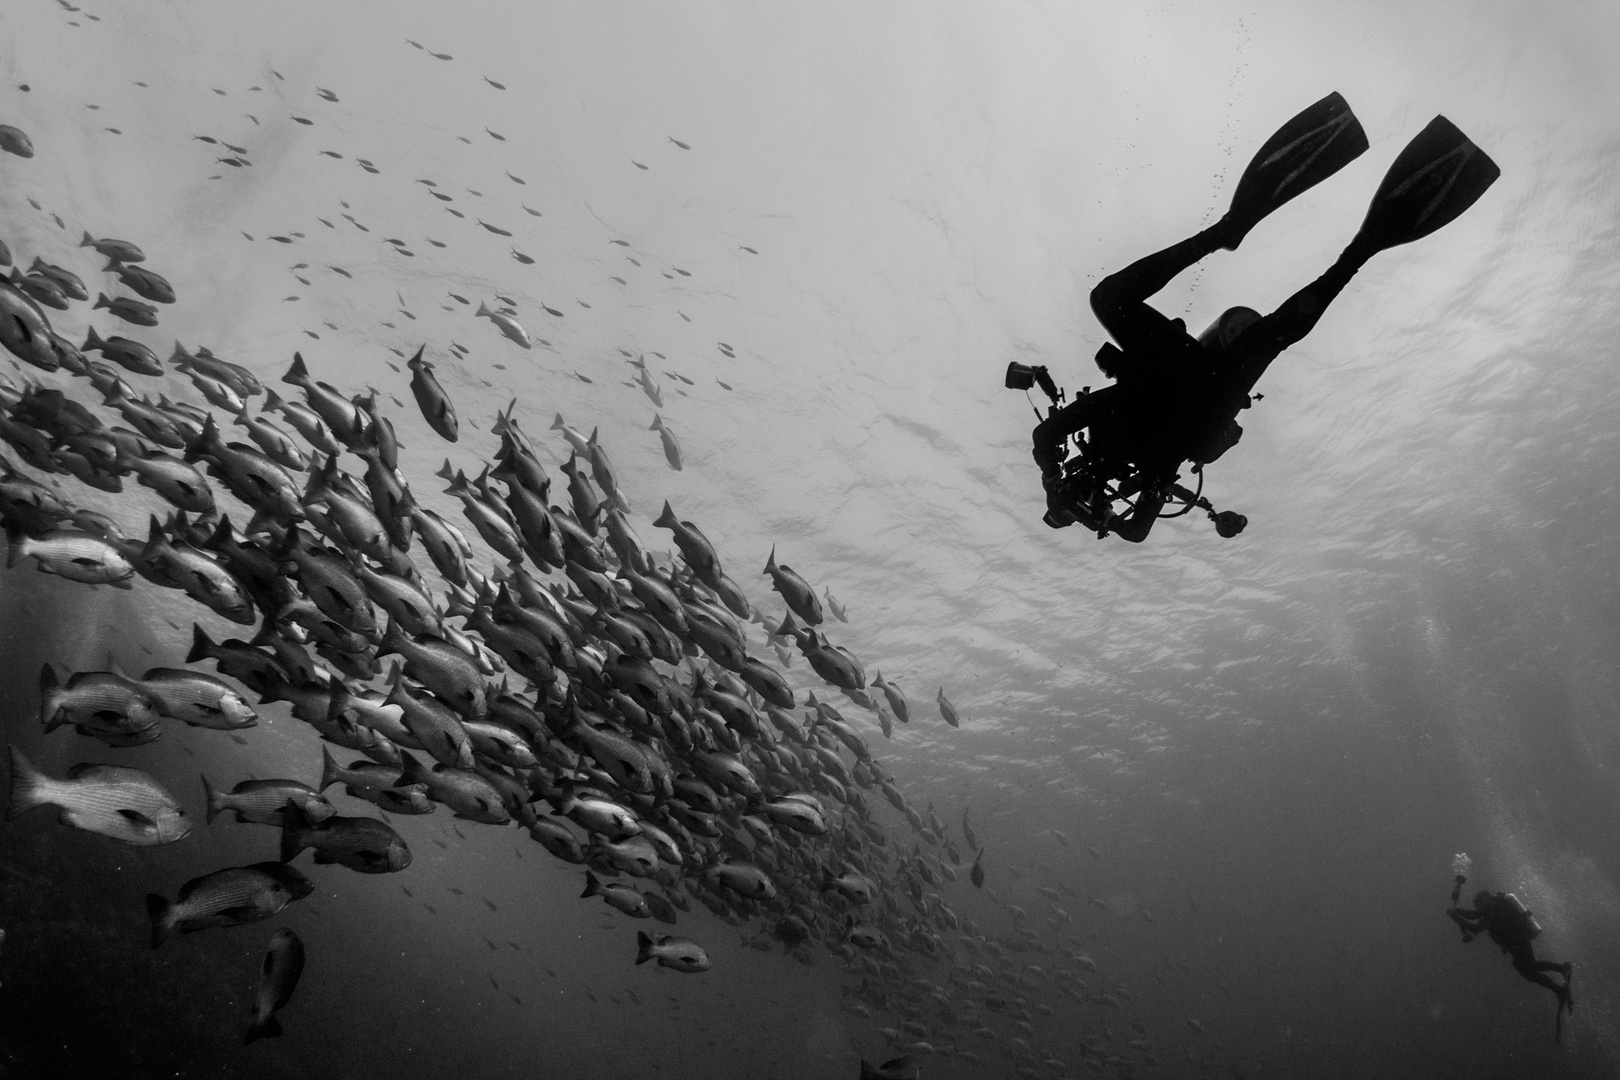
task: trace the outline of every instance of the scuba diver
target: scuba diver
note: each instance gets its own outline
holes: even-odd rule
[[[1484,933],[1512,958],[1514,970],[1526,979],[1554,992],[1559,1001],[1555,1024],[1555,1038],[1561,1037],[1562,1014],[1574,1011],[1570,988],[1573,966],[1569,961],[1561,963],[1535,959],[1531,942],[1542,930],[1531,913],[1513,893],[1479,891],[1474,894],[1472,909],[1459,907],[1460,889],[1466,881],[1467,856],[1458,856],[1450,906],[1445,913],[1461,928],[1463,944],[1469,943],[1475,936]],[[1552,971],[1562,973],[1564,981],[1560,984],[1545,974]]]
[[[1387,172],[1355,237],[1329,269],[1267,316],[1244,306],[1229,309],[1195,339],[1180,319],[1169,319],[1146,302],[1174,277],[1218,249],[1235,250],[1258,221],[1348,164],[1369,147],[1365,134],[1342,96],[1334,92],[1291,119],[1265,143],[1240,178],[1230,209],[1214,226],[1104,278],[1091,293],[1092,310],[1116,342],[1102,345],[1095,362],[1113,384],[1082,394],[1061,409],[1063,396],[1044,367],[1009,364],[1006,386],[1026,390],[1037,382],[1053,403],[1049,415],[1034,428],[1033,451],[1047,495],[1046,523],[1056,529],[1080,522],[1101,537],[1113,531],[1129,542],[1142,542],[1158,518],[1205,510],[1223,537],[1242,533],[1248,519],[1230,511],[1218,513],[1202,495],[1203,468],[1237,443],[1242,433],[1236,414],[1250,405],[1252,389],[1274,357],[1306,335],[1356,272],[1377,252],[1421,238],[1451,221],[1476,201],[1500,174],[1494,162],[1444,117],[1438,116],[1406,146]],[[1197,492],[1178,483],[1184,461],[1199,478]],[[1071,437],[1079,453],[1068,459]],[[1171,502],[1181,509],[1162,513]]]

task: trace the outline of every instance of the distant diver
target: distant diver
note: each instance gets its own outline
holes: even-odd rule
[[[1555,1038],[1560,1037],[1563,1012],[1574,1012],[1571,992],[1573,963],[1536,960],[1531,941],[1543,931],[1533,915],[1513,893],[1476,891],[1471,909],[1459,907],[1459,898],[1469,864],[1467,856],[1459,855],[1454,863],[1454,886],[1447,914],[1461,929],[1464,944],[1483,932],[1512,958],[1514,969],[1524,978],[1550,990],[1559,998],[1555,1022]],[[1545,973],[1554,971],[1562,973],[1564,980],[1561,984]]]
[[[1009,364],[1006,386],[1026,390],[1037,382],[1053,402],[1049,415],[1034,428],[1033,451],[1047,496],[1046,523],[1055,529],[1079,523],[1103,537],[1112,531],[1131,543],[1144,541],[1156,520],[1204,509],[1223,537],[1242,533],[1248,519],[1231,511],[1217,513],[1202,493],[1203,468],[1237,443],[1242,433],[1235,416],[1250,405],[1252,389],[1274,357],[1306,335],[1359,268],[1379,251],[1421,238],[1454,219],[1475,202],[1500,174],[1494,162],[1444,117],[1438,116],[1404,148],[1382,180],[1359,231],[1331,268],[1268,316],[1246,307],[1231,307],[1195,339],[1181,320],[1168,318],[1145,302],[1178,274],[1218,249],[1234,250],[1261,219],[1346,165],[1369,148],[1366,136],[1342,95],[1333,92],[1291,119],[1266,142],[1243,173],[1227,214],[1212,227],[1103,279],[1090,294],[1093,311],[1114,339],[1096,354],[1097,365],[1114,383],[1095,391],[1085,390],[1067,406],[1045,367]],[[1179,484],[1183,461],[1199,476],[1198,492]],[[1079,452],[1066,461],[1071,436]]]

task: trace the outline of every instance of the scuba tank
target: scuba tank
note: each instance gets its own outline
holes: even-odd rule
[[[1524,922],[1528,931],[1528,937],[1532,940],[1542,932],[1542,928],[1530,911],[1515,894],[1510,892],[1501,895],[1503,900]]]

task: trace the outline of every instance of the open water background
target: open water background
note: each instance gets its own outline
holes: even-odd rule
[[[1602,4],[1018,4],[88,4],[14,0],[0,9],[0,120],[30,132],[37,156],[0,159],[0,239],[100,281],[80,230],[135,240],[181,295],[155,331],[123,330],[157,347],[204,344],[273,380],[300,349],[319,379],[396,395],[407,477],[442,511],[456,508],[427,481],[444,456],[388,362],[426,341],[465,424],[451,461],[470,469],[497,444],[487,424],[515,396],[535,433],[555,414],[602,431],[647,541],[664,498],[703,527],[755,602],[777,611],[759,568],[770,549],[849,607],[839,640],[907,688],[918,718],[879,750],[911,800],[954,822],[969,803],[997,895],[1040,912],[1044,882],[1096,899],[1069,909],[1105,979],[1134,993],[1124,1009],[1056,1007],[1034,1042],[1081,1074],[1080,1035],[1142,1019],[1166,1076],[1611,1077],[1618,1067],[1620,813],[1615,791],[1620,428],[1617,25]],[[223,820],[202,828],[199,770],[226,786],[250,775],[315,777],[315,735],[274,708],[245,741],[171,726],[160,743],[124,752],[36,727],[38,667],[178,664],[199,608],[153,587],[94,591],[20,571],[0,576],[6,737],[53,774],[82,759],[145,767],[185,797],[199,827],[182,845],[130,851],[35,815],[0,828],[0,1076],[576,1076],[845,1077],[887,1054],[874,1019],[843,1011],[839,967],[746,950],[720,921],[682,917],[715,962],[696,979],[635,967],[629,922],[578,897],[579,877],[517,832],[396,818],[416,860],[402,876],[316,868],[317,893],[279,917],[305,937],[311,959],[279,1040],[238,1047],[267,926],[211,931],[148,950],[143,897],[220,866],[274,856],[274,832]],[[1024,401],[999,387],[1006,360],[1046,363],[1069,388],[1100,379],[1088,359],[1103,340],[1084,299],[1099,276],[1218,217],[1246,158],[1281,120],[1333,88],[1346,94],[1373,141],[1369,154],[1167,289],[1160,306],[1200,327],[1233,302],[1269,309],[1333,259],[1398,147],[1441,111],[1491,153],[1504,175],[1477,207],[1430,239],[1376,257],[1307,340],[1274,364],[1241,444],[1210,470],[1209,496],[1251,517],[1244,537],[1224,542],[1202,521],[1166,523],[1140,548],[1045,529]],[[1479,886],[1517,890],[1548,928],[1537,950],[1576,963],[1577,1015],[1555,1046],[1550,1002],[1485,941],[1462,949],[1443,914],[1453,851],[1472,853]],[[669,471],[621,350],[664,353],[665,416],[685,447],[685,471]],[[522,352],[449,294],[511,297],[539,347]],[[138,531],[157,500],[137,488],[115,498],[74,491]],[[963,879],[946,900],[995,934],[1013,923]],[[983,1065],[930,1058],[929,1076],[983,1076],[1011,1066],[987,1043]],[[228,168],[197,133],[249,147],[250,168]],[[929,703],[942,684],[966,719],[951,731]],[[469,217],[454,220],[415,178],[434,179]],[[83,305],[57,327],[81,337]]]

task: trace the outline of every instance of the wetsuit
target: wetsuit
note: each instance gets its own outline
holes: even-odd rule
[[[1115,383],[1080,397],[1035,427],[1034,454],[1049,492],[1083,510],[1082,519],[1092,523],[1098,517],[1101,482],[1131,476],[1141,493],[1131,512],[1107,519],[1108,527],[1133,543],[1144,539],[1169,495],[1165,490],[1184,460],[1202,464],[1216,459],[1242,436],[1235,415],[1249,404],[1249,393],[1272,360],[1312,329],[1328,305],[1377,249],[1354,241],[1322,276],[1290,297],[1274,312],[1249,326],[1224,346],[1205,346],[1187,332],[1183,321],[1169,319],[1146,302],[1181,272],[1228,243],[1231,233],[1224,221],[1174,246],[1150,255],[1103,279],[1090,293],[1093,311],[1120,348],[1103,350],[1097,362]],[[1085,482],[1079,491],[1062,491],[1061,474],[1069,437],[1091,429],[1083,449]]]
[[[1527,915],[1521,913],[1505,899],[1503,893],[1483,893],[1476,896],[1476,908],[1461,908],[1458,903],[1463,878],[1458,876],[1452,895],[1452,906],[1447,909],[1447,914],[1461,928],[1463,942],[1467,943],[1480,933],[1484,933],[1511,957],[1515,971],[1525,978],[1554,992],[1559,997],[1560,1017],[1565,1008],[1572,1010],[1569,985],[1573,965],[1536,959],[1533,951],[1531,930]],[[1565,980],[1561,985],[1544,973],[1556,971],[1564,975]]]

